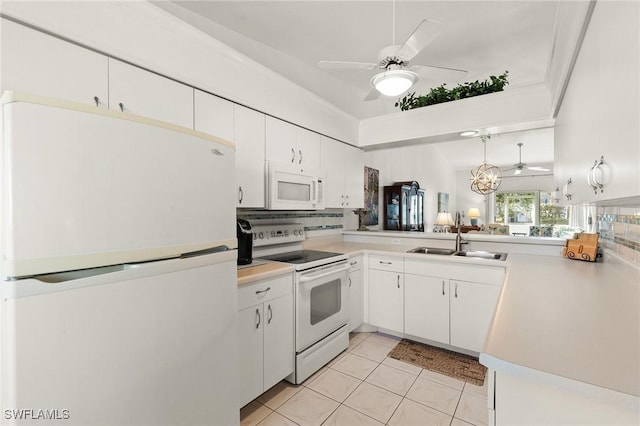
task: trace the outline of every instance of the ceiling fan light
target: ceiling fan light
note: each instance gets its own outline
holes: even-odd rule
[[[382,95],[389,96],[397,96],[403,93],[416,83],[418,79],[418,75],[413,72],[405,70],[387,70],[376,75],[371,79],[371,83]]]

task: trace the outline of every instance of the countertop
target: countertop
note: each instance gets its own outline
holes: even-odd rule
[[[528,255],[510,253],[505,263],[500,261],[405,253],[411,247],[399,245],[328,241],[304,247],[356,256],[364,253],[399,255],[409,258],[500,266],[507,267],[507,274],[481,359],[490,368],[521,367],[570,379],[634,396],[640,396],[640,270],[621,261],[612,260],[605,255],[605,261],[594,263],[567,259],[560,256]],[[267,264],[238,270],[238,285],[292,271],[293,267],[273,261]]]
[[[640,396],[640,271],[619,261],[586,262],[558,257],[513,255],[500,298],[481,358],[484,364],[497,369],[506,367],[504,362],[560,376],[634,396]]]
[[[266,262],[264,264],[242,268],[237,270],[237,282],[238,286],[248,284],[260,280],[265,279],[284,274],[289,273],[294,271],[294,267],[285,263],[275,262]]]
[[[640,396],[640,270],[605,256],[605,261],[595,263],[567,259],[560,256],[510,254],[505,262],[446,257],[445,261],[507,266],[507,274],[481,359],[492,367],[504,367],[506,362],[513,368],[522,367],[582,382],[634,396]],[[399,245],[341,242],[331,242],[323,245],[314,245],[314,249],[345,253],[353,256],[365,253],[385,253],[426,260],[425,255],[405,253],[408,247]],[[444,260],[442,256],[430,255],[429,260]]]

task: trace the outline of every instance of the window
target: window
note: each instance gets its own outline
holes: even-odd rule
[[[567,208],[555,205],[554,194],[550,192],[538,191],[504,191],[495,193],[494,222],[500,224],[509,226],[509,233],[513,235],[532,235],[551,236],[553,225],[567,225],[569,221]],[[540,232],[541,228],[548,228],[548,232]],[[531,232],[535,229],[536,233]]]

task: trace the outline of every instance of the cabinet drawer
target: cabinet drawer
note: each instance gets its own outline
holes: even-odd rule
[[[238,309],[241,310],[254,305],[262,303],[292,292],[293,290],[293,278],[292,274],[288,274],[282,276],[257,282],[239,287],[238,292]]]
[[[401,257],[394,257],[382,256],[370,255],[369,258],[369,268],[372,269],[388,271],[399,272],[403,272],[404,264],[404,259]]]
[[[355,257],[349,258],[348,261],[350,266],[349,273],[360,270],[362,266],[363,257],[361,256],[357,256]]]

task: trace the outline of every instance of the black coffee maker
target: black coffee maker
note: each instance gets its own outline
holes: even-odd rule
[[[237,219],[237,229],[238,251],[237,265],[246,265],[252,263],[253,230],[249,222],[243,219]]]

